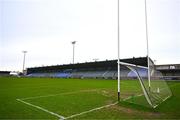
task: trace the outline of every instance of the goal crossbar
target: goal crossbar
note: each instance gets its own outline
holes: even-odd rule
[[[137,65],[129,63],[123,62],[119,62],[120,65],[124,65],[128,66],[141,68],[148,69],[148,67]]]

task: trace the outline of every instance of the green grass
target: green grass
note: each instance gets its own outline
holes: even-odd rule
[[[57,119],[59,118],[48,113],[33,107],[16,100],[21,99],[26,102],[43,108],[66,117],[86,111],[99,107],[106,105],[111,104],[117,101],[117,80],[107,80],[85,79],[69,79],[47,78],[26,78],[4,77],[0,77],[0,119]],[[171,98],[161,104],[155,109],[150,108],[125,102],[121,102],[115,105],[109,107],[94,111],[72,118],[73,119],[126,119],[124,118],[131,119],[142,119],[142,118],[146,119],[151,118],[158,119],[162,118],[163,119],[167,118],[174,119],[180,119],[180,86],[180,82],[168,82],[173,94]],[[133,88],[137,90],[137,84],[135,81],[131,81],[123,80],[122,83],[122,87],[125,91],[129,91]],[[36,97],[41,96],[43,97]]]

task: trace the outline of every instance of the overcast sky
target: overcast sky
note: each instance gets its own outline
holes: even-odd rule
[[[22,70],[23,55],[22,51],[27,50],[28,51],[26,59],[26,67],[30,67],[72,63],[72,46],[71,41],[77,41],[75,48],[75,62],[86,62],[93,61],[93,59],[106,60],[117,59],[117,0],[0,0],[0,70]],[[180,0],[147,0],[147,6],[149,41],[150,57],[154,60],[156,60],[156,64],[180,63]],[[121,58],[141,57],[146,56],[145,17],[144,4],[144,0],[120,0],[120,54]]]

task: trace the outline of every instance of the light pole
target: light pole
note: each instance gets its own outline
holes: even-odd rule
[[[22,73],[24,74],[25,63],[25,59],[27,51],[22,51],[24,57],[23,58],[23,68]]]
[[[92,59],[96,62],[96,61],[100,59],[97,58]]]
[[[73,46],[73,63],[74,65],[74,61],[75,51],[75,45],[76,41],[73,41],[71,42]]]

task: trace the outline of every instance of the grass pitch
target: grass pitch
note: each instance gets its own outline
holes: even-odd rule
[[[57,119],[61,118],[68,119],[126,119],[143,119],[141,118],[147,119],[151,118],[158,119],[162,118],[179,119],[180,117],[180,82],[168,82],[168,84],[172,90],[173,96],[155,109],[145,107],[137,105],[124,102],[117,103],[117,80],[107,80],[85,79],[70,79],[48,78],[26,78],[4,77],[0,77],[0,118],[3,119]],[[120,83],[129,85],[129,87],[123,89],[127,90],[131,87],[136,87],[136,83],[133,81],[129,81],[125,80]]]

